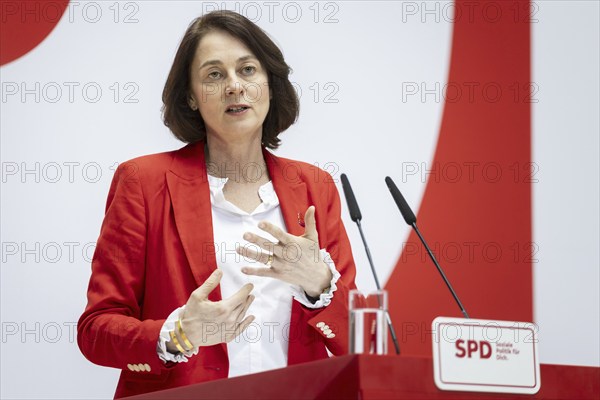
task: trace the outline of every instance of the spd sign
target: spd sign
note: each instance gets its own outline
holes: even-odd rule
[[[540,386],[539,358],[537,352],[537,327],[532,323],[439,317],[432,322],[434,367],[434,380],[437,387],[442,390],[490,392],[528,394],[538,393]]]

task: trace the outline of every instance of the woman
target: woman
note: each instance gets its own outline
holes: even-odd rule
[[[119,166],[110,188],[104,220],[93,261],[86,308],[78,323],[78,343],[83,354],[94,363],[122,369],[115,397],[119,397],[256,372],[327,357],[327,350],[336,355],[347,353],[348,290],[354,288],[355,269],[349,244],[340,216],[340,200],[331,176],[311,165],[276,157],[268,149],[276,149],[280,141],[278,135],[294,122],[298,113],[298,98],[288,78],[289,69],[279,49],[260,28],[236,13],[218,10],[193,21],[180,44],[163,93],[165,124],[187,145],[180,150],[137,158]]]

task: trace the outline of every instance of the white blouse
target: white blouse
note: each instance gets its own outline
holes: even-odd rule
[[[208,175],[212,210],[213,231],[217,265],[223,272],[220,284],[223,299],[230,297],[246,283],[251,283],[255,286],[251,293],[256,297],[246,315],[254,315],[255,319],[246,330],[227,345],[229,360],[229,377],[238,376],[286,367],[292,302],[294,298],[306,307],[313,308],[325,307],[330,303],[336,289],[336,283],[340,276],[326,250],[321,250],[322,256],[332,273],[331,289],[326,293],[322,294],[316,303],[310,303],[301,287],[271,278],[246,275],[241,272],[243,266],[262,267],[261,263],[245,258],[236,252],[236,246],[248,246],[252,249],[260,251],[257,245],[245,241],[242,237],[245,232],[251,232],[276,242],[275,238],[258,228],[259,221],[268,221],[285,230],[285,225],[278,198],[271,181],[259,187],[258,193],[262,202],[252,213],[247,213],[225,199],[223,190],[228,178],[219,178]],[[198,349],[187,354],[171,354],[166,349],[166,343],[170,340],[169,331],[174,330],[174,325],[184,307],[180,307],[171,313],[162,328],[157,348],[158,355],[164,361],[187,362],[187,358],[197,354]]]

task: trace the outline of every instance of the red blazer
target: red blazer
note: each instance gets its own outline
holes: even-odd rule
[[[92,271],[88,291],[88,304],[78,323],[78,344],[83,354],[93,363],[122,369],[115,396],[122,397],[227,377],[229,365],[226,344],[203,348],[186,363],[164,363],[157,355],[157,342],[160,330],[167,316],[175,309],[186,303],[190,295],[217,267],[214,248],[210,195],[204,156],[204,142],[199,142],[174,151],[140,157],[120,165],[114,176],[108,196],[105,216],[92,263]],[[304,229],[298,222],[310,205],[315,205],[320,246],[329,252],[341,276],[331,304],[325,308],[312,310],[293,300],[288,351],[288,365],[319,359],[327,357],[325,345],[336,355],[347,353],[348,333],[348,291],[355,287],[355,267],[348,239],[340,215],[340,200],[335,184],[329,174],[309,164],[280,158],[264,150],[267,167],[280,203],[287,231],[295,235],[303,235]],[[320,322],[327,324],[336,337],[329,339],[324,334]],[[222,299],[218,286],[209,297],[213,302]]]

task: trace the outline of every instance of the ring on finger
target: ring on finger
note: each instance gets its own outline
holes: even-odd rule
[[[271,252],[268,256],[268,258],[265,264],[267,267],[272,268],[272,264],[273,260],[274,257],[272,253]]]

